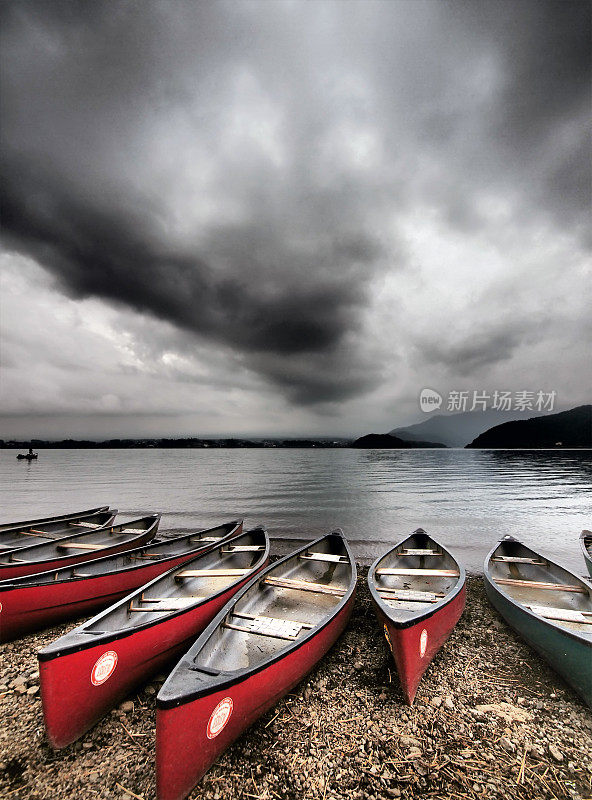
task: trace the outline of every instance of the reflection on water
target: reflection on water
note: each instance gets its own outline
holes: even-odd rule
[[[424,450],[381,451],[339,450],[170,450],[151,449],[145,450],[41,450],[38,463],[17,462],[14,451],[0,451],[0,484],[1,522],[108,503],[131,515],[162,511],[161,532],[172,533],[242,516],[247,525],[265,524],[271,536],[285,541],[275,543],[272,552],[285,552],[296,541],[306,540],[340,526],[351,541],[357,558],[366,563],[420,525],[453,549],[470,571],[480,571],[486,551],[504,534],[515,535],[582,574],[584,569],[577,540],[582,527],[592,527],[592,453],[588,451],[528,451]]]

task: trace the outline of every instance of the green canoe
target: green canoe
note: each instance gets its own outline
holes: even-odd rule
[[[580,537],[580,540],[584,558],[589,575],[592,577],[592,532],[588,530],[583,530]]]
[[[484,577],[486,592],[491,603],[511,626],[569,683],[588,705],[592,708],[592,587],[572,573],[530,549],[512,537],[506,537],[494,547],[485,560]]]

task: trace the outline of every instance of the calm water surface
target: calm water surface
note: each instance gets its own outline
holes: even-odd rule
[[[357,559],[366,564],[390,545],[420,526],[453,549],[471,572],[480,572],[485,554],[499,537],[511,533],[582,575],[585,571],[577,540],[582,527],[592,528],[592,453],[588,451],[537,451],[417,450],[392,451],[259,449],[247,450],[40,450],[39,460],[30,464],[16,461],[16,451],[0,450],[0,522],[49,515],[108,503],[128,515],[162,512],[161,533],[173,534],[244,516],[246,526],[264,524],[273,538],[272,553],[284,553],[297,543],[341,526],[352,545]]]

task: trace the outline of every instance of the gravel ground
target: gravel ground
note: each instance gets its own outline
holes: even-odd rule
[[[373,615],[363,569],[355,609],[347,631],[315,671],[241,737],[210,770],[190,797],[211,800],[242,798],[301,800],[424,798],[592,798],[592,716],[580,700],[505,624],[487,603],[481,579],[469,578],[467,608],[450,639],[424,676],[413,708],[404,706],[388,650]],[[54,753],[45,740],[38,684],[36,650],[74,626],[67,624],[4,646],[0,663],[0,797],[16,800],[123,798],[154,800],[155,697],[164,675],[131,696],[77,743]]]

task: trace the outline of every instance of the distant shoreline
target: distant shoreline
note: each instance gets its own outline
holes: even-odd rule
[[[32,440],[24,442],[4,441],[0,440],[0,450],[24,451],[31,447],[37,450],[86,450],[119,449],[123,450],[138,449],[343,449],[395,451],[412,449],[417,450],[465,450],[470,448],[459,446],[423,447],[415,445],[414,447],[362,447],[354,445],[355,440],[266,440],[214,439],[212,440],[199,440],[200,443],[186,443],[186,440],[157,440],[163,443],[151,443],[151,440],[112,440],[100,442],[79,440],[45,441]],[[508,451],[592,451],[589,446],[572,446],[542,447],[479,447],[470,449]]]

